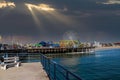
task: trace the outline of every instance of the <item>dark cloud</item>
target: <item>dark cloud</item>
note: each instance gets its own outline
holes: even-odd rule
[[[79,36],[78,38],[82,41],[92,41],[96,40],[101,41],[118,41],[120,40],[119,35],[120,34],[119,30],[120,22],[119,24],[120,18],[119,19],[120,15],[119,6],[118,4],[109,5],[103,4],[101,3],[106,1],[102,0],[64,0],[66,1],[58,0],[14,0],[8,0],[6,1],[11,1],[15,3],[16,5],[17,6],[13,9],[8,8],[0,9],[0,35],[5,36],[13,35],[18,36],[28,36],[34,39],[35,40],[58,40],[62,39],[64,34],[68,31],[72,31],[77,33]],[[36,25],[35,21],[34,21],[33,17],[30,12],[24,4],[26,3],[35,4],[35,5],[43,3],[51,5],[51,7],[56,8],[57,12],[58,12],[60,17],[58,17],[48,14],[35,11],[36,15],[36,16],[40,21],[40,25]],[[68,22],[70,22],[69,24],[65,24]]]

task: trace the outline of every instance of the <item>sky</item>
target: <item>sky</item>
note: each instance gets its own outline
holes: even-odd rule
[[[107,42],[119,42],[120,40],[120,36],[119,38],[120,33],[119,28],[120,30],[120,0],[0,0],[0,33],[1,41],[6,41],[10,42],[11,41],[26,42],[30,41],[32,42],[45,40],[46,41],[58,41],[63,39],[78,39],[82,42],[90,42],[94,41]]]

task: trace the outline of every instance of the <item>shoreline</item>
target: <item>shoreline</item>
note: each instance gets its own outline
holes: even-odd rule
[[[95,51],[107,50],[114,49],[120,49],[120,46],[113,46],[109,47],[99,47],[95,48]]]

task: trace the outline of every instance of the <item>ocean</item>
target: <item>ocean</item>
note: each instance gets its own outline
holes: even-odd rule
[[[76,57],[78,56],[67,57],[53,58],[54,61],[60,64],[69,70],[82,78],[82,80],[120,80],[120,49],[113,49],[109,50],[104,50],[96,51],[94,55],[80,56]]]

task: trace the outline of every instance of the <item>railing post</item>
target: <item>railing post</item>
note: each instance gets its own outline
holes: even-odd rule
[[[49,76],[49,58],[46,58],[46,69],[48,73]]]
[[[67,70],[66,73],[66,80],[69,80],[69,74]]]
[[[54,62],[54,80],[56,80],[56,64]]]
[[[50,75],[50,59],[48,57],[48,75]]]
[[[43,57],[41,53],[41,62],[43,66]]]
[[[45,59],[43,55],[43,64],[45,70]]]
[[[44,57],[45,68],[47,71],[46,66],[46,58]]]

